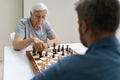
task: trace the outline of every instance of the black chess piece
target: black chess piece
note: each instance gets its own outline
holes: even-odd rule
[[[53,47],[53,51],[54,53],[55,49],[56,44],[54,42]]]
[[[71,55],[75,53],[74,52],[71,48]]]
[[[64,51],[62,51],[62,56],[64,56]]]
[[[61,51],[64,51],[64,45],[62,45]]]
[[[70,48],[69,47],[69,51],[68,51],[71,56],[73,54],[73,50]]]
[[[60,45],[58,45],[58,52],[60,52]]]
[[[36,51],[33,47],[33,51],[32,52],[34,57],[36,55]]]
[[[56,44],[54,42],[53,46],[55,49]]]
[[[32,53],[35,53],[35,50],[33,50]]]
[[[68,49],[68,45],[67,44],[66,51],[68,51],[69,47]]]
[[[48,54],[46,50],[45,56],[48,56]]]
[[[36,52],[38,53],[40,58],[43,57],[42,52]]]
[[[57,49],[55,49],[54,54],[57,54]]]
[[[53,59],[55,56],[55,54],[53,54],[52,57]]]

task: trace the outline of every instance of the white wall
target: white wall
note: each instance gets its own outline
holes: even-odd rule
[[[35,3],[42,2],[46,4],[48,8],[49,12],[48,10],[48,19],[52,25],[58,36],[60,37],[61,43],[65,43],[68,42],[66,43],[73,42],[79,42],[78,30],[76,29],[78,29],[77,20],[77,15],[75,10],[75,6],[74,3],[79,0],[68,0],[70,1],[66,0],[24,0],[24,17],[28,17],[30,12],[31,6],[35,4]]]
[[[16,25],[19,19],[22,18],[22,0],[0,0],[0,60],[3,60],[4,46],[11,45],[10,36],[9,36],[11,32],[15,31]]]

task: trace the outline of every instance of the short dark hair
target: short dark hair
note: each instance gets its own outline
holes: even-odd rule
[[[87,20],[87,22],[91,29],[96,32],[98,31],[101,32],[106,32],[111,33],[116,31],[119,25],[119,19],[120,15],[119,17],[120,13],[119,15],[120,11],[120,7],[119,2],[118,0],[79,0],[81,1],[77,4],[76,11],[77,11],[79,20],[83,20],[83,19]]]

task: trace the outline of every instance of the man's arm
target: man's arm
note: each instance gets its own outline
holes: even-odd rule
[[[21,50],[25,48],[31,44],[33,42],[31,38],[23,40],[21,37],[16,36],[14,39],[13,44],[14,49],[17,50]]]
[[[36,43],[41,43],[42,44],[43,43],[46,49],[47,48],[54,46],[52,45],[55,44],[56,44],[56,45],[60,43],[58,42],[60,42],[58,37],[56,36],[50,40],[48,41],[50,42],[46,43],[45,43],[39,39],[35,37],[34,37],[27,39],[24,40],[24,39],[18,36],[15,36],[13,43],[13,46],[15,50],[20,50],[24,49],[29,46],[29,45],[33,43],[33,44]],[[48,43],[49,43],[50,46],[48,46]]]
[[[40,43],[38,42],[43,43],[42,41],[35,37],[34,37],[27,39],[24,40],[23,38],[16,36],[15,37],[13,42],[13,46],[15,50],[20,50],[24,49],[29,46],[29,45],[33,43],[33,44],[36,43]]]

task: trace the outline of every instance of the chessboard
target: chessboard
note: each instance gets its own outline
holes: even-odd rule
[[[50,66],[55,63],[60,59],[62,58],[76,53],[73,49],[69,48],[69,45],[63,46],[65,45],[58,45],[57,47],[55,46],[52,47],[54,48],[50,48],[41,52],[37,52],[34,50],[32,50],[26,51],[26,54],[31,65],[34,73],[36,74],[46,69]]]

